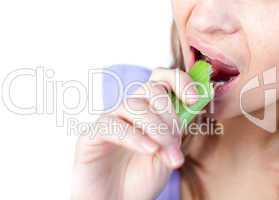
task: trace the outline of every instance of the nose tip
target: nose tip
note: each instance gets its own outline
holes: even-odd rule
[[[218,5],[218,2],[214,1],[202,1],[202,2],[198,4],[195,8],[193,8],[192,14],[190,18],[190,22],[193,28],[197,31],[203,33],[211,34],[216,33],[230,34],[235,33],[238,29],[238,25],[237,21],[233,15],[227,10],[226,6],[222,5]]]
[[[229,20],[227,17],[217,18],[213,16],[209,16],[211,17],[198,17],[193,24],[193,26],[198,32],[207,33],[211,33],[211,34],[219,32],[227,34],[231,34],[237,31],[237,28],[231,24],[230,25]]]

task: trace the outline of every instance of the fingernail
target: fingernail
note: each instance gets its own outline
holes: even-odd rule
[[[198,96],[196,91],[192,90],[188,90],[186,93],[186,102],[191,105],[196,103],[198,100]]]
[[[184,156],[180,149],[177,145],[173,145],[169,147],[166,150],[166,152],[168,156],[169,161],[170,161],[172,166],[174,167],[178,167],[182,165],[184,162]]]

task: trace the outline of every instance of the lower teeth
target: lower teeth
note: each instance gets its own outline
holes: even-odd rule
[[[213,85],[214,88],[218,88],[217,87],[225,85],[225,82],[214,82]]]
[[[222,86],[229,82],[233,80],[234,78],[229,79],[231,80],[225,81],[217,81],[219,82],[213,81],[213,86],[214,88],[220,86]]]

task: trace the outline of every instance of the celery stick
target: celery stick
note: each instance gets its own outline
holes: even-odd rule
[[[195,63],[193,67],[190,68],[189,74],[193,81],[199,83],[197,84],[196,84],[198,92],[198,94],[200,97],[197,103],[189,107],[181,102],[175,95],[174,93],[171,94],[171,98],[177,114],[181,120],[183,126],[187,126],[194,118],[197,114],[196,113],[200,111],[213,99],[214,95],[213,85],[210,81],[210,76],[212,72],[212,70],[211,65],[206,62],[202,60],[200,60]],[[189,111],[194,111],[195,113],[191,112]]]

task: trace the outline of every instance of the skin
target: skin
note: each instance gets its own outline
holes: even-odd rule
[[[279,23],[279,0],[173,0],[173,13],[186,65],[186,71],[191,67],[190,60],[190,45],[196,40],[200,45],[207,46],[221,52],[236,64],[241,71],[240,78],[228,94],[214,101],[215,109],[213,117],[223,124],[225,133],[205,158],[200,156],[204,149],[203,143],[206,137],[201,137],[190,150],[191,156],[203,166],[204,170],[198,171],[206,191],[206,199],[241,199],[263,199],[274,200],[279,198],[279,147],[279,134],[270,134],[249,121],[241,112],[239,104],[240,91],[250,79],[279,64]],[[171,103],[168,98],[157,99],[156,104],[151,100],[158,94],[167,96],[167,90],[173,90],[180,99],[186,104],[193,104],[196,100],[182,94],[175,86],[176,70],[159,68],[154,70],[149,81],[135,93],[142,94],[146,86],[151,93],[148,97],[135,98],[131,97],[127,100],[129,107],[147,111],[143,114],[130,113],[123,104],[112,112],[101,116],[97,123],[109,124],[114,121],[123,126],[128,126],[126,138],[120,140],[117,136],[117,130],[113,136],[101,130],[94,139],[85,135],[80,137],[77,144],[76,159],[74,167],[72,200],[80,200],[98,199],[103,200],[138,200],[153,200],[161,191],[165,185],[172,170],[184,165],[184,157],[181,150],[181,131],[171,131],[170,124],[174,121],[179,122],[172,107],[167,112],[159,113],[159,107],[166,107]],[[264,104],[261,100],[264,87],[260,87],[244,95],[244,107],[246,111],[259,115],[263,113]],[[133,130],[135,119],[148,124],[166,124],[165,135],[152,134],[151,130],[138,128]],[[181,187],[182,199],[191,199],[186,182],[182,180]],[[190,78],[185,72],[180,71],[180,84],[184,86],[192,82]],[[191,89],[190,94],[196,94],[195,88]],[[278,88],[278,82],[274,85]]]
[[[204,184],[207,194],[207,199],[275,199],[279,199],[279,192],[278,188],[279,180],[279,161],[278,157],[279,151],[279,139],[277,134],[272,135],[250,122],[243,116],[239,106],[240,96],[240,92],[243,87],[249,80],[274,66],[278,66],[279,40],[277,36],[279,33],[279,15],[275,10],[279,5],[279,1],[275,0],[266,1],[262,0],[251,1],[249,0],[207,0],[202,1],[190,0],[173,0],[173,11],[185,61],[189,60],[189,55],[191,40],[201,41],[201,45],[207,45],[222,52],[227,57],[234,61],[241,72],[240,79],[231,91],[226,95],[215,102],[215,112],[213,116],[225,126],[225,133],[213,150],[215,151],[202,160],[196,155],[202,150],[198,149],[192,150],[192,156],[200,162],[204,167],[206,172],[199,172],[200,176]],[[259,115],[263,114],[263,92],[266,87],[262,86],[244,95],[244,101],[243,106],[246,111]],[[182,199],[187,199],[188,192],[186,183],[182,183]],[[272,86],[278,89],[278,82]],[[187,71],[190,66],[186,61]],[[279,73],[277,69],[277,78]]]

